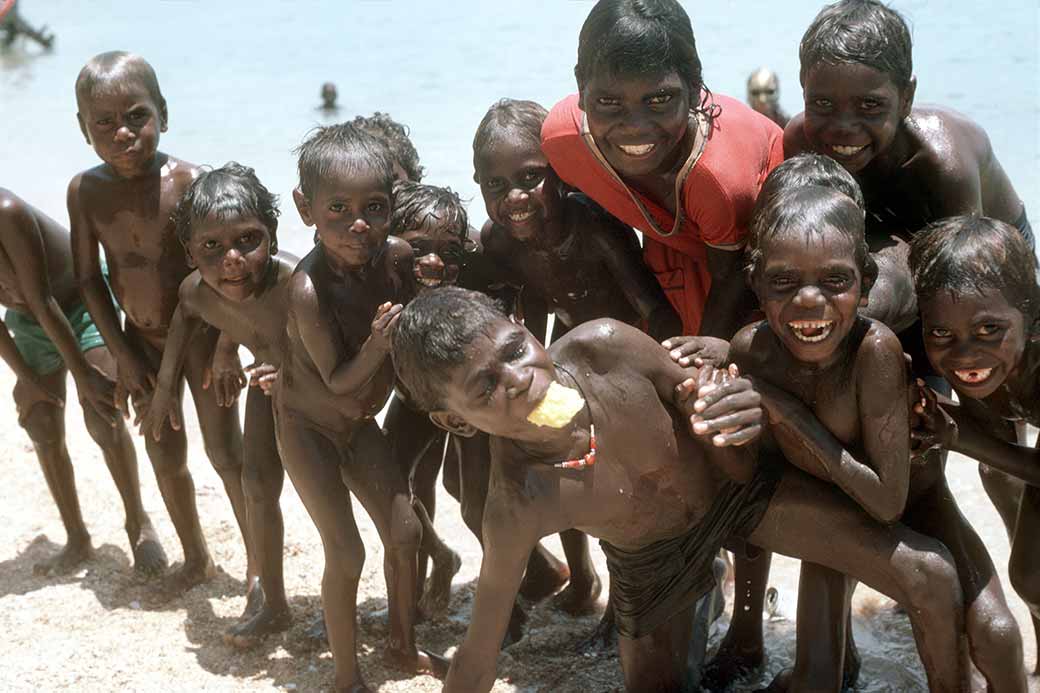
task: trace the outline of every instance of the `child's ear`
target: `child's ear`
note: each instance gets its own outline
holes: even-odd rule
[[[869,302],[869,294],[876,280],[876,276],[864,275],[861,282],[861,298],[859,304],[860,307],[866,307]]]
[[[901,117],[905,118],[909,116],[911,112],[916,90],[916,77],[912,76],[908,84],[901,92]]]
[[[298,187],[293,190],[293,198],[298,211],[303,222],[307,226],[315,226],[311,215],[310,202]]]
[[[469,438],[474,436],[477,432],[476,428],[462,419],[452,412],[445,410],[438,410],[429,413],[429,417],[434,424],[450,433]]]
[[[83,117],[81,113],[77,112],[76,116],[81,132],[85,138],[88,145],[92,146],[90,136]]]
[[[160,132],[163,133],[167,132],[168,126],[168,112],[166,100],[162,98],[159,105],[160,128]]]
[[[190,249],[187,244],[182,244],[184,248],[185,253],[186,261],[188,265],[192,270],[197,269],[197,264],[193,257]]]

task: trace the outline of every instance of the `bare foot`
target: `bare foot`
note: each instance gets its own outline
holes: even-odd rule
[[[598,576],[594,575],[590,585],[578,585],[572,579],[563,590],[552,599],[552,607],[563,612],[575,617],[585,615],[594,611],[602,590],[602,586]]]
[[[248,621],[261,612],[265,605],[266,598],[259,578],[255,577],[248,581],[248,587],[246,597],[246,604],[242,615],[239,621]]]
[[[546,598],[558,591],[570,579],[570,572],[568,567],[539,545],[532,553],[527,565],[527,569],[519,590],[520,595],[529,600],[536,602]]]
[[[256,646],[269,635],[286,630],[291,624],[291,614],[287,611],[274,611],[262,606],[259,611],[249,619],[234,625],[224,633],[224,642],[239,649],[248,649]]]
[[[141,529],[136,539],[130,538],[134,560],[134,568],[135,572],[147,578],[153,578],[162,575],[168,567],[168,559],[154,529],[150,524],[146,524]]]
[[[329,649],[329,644],[327,630],[323,611],[319,611],[317,617],[307,626],[303,632],[303,640],[316,649]]]
[[[161,600],[168,601],[182,595],[190,589],[211,579],[216,576],[216,568],[212,560],[207,557],[205,564],[185,563],[173,572],[166,575],[161,582],[158,589],[158,595]]]
[[[613,610],[609,602],[600,621],[590,634],[577,644],[576,651],[583,654],[593,654],[599,652],[612,652],[617,646],[617,633]]]
[[[400,650],[388,648],[384,653],[384,660],[392,667],[410,673],[424,673],[442,679],[446,677],[450,664],[450,660],[434,653],[422,649],[408,650]]]
[[[89,537],[84,540],[78,541],[71,541],[54,556],[34,564],[33,569],[34,575],[40,576],[64,575],[74,571],[79,564],[94,557],[93,549]]]
[[[423,616],[430,618],[440,615],[447,611],[450,600],[452,579],[461,567],[461,560],[458,554],[448,549],[445,554],[434,561],[430,577],[426,581],[422,596],[419,601],[418,607]]]
[[[701,687],[707,690],[721,690],[737,679],[741,679],[760,670],[766,660],[764,650],[761,646],[745,649],[732,643],[730,637],[732,631],[728,631],[714,658],[705,665],[702,676]]]

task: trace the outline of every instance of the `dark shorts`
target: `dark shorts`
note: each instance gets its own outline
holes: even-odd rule
[[[757,527],[773,495],[781,476],[782,465],[762,463],[752,480],[745,485],[727,481],[721,485],[716,500],[704,518],[683,535],[656,542],[636,550],[622,549],[601,541],[611,579],[611,598],[619,633],[626,638],[634,639],[649,634],[679,613],[693,606],[698,599],[715,587],[716,581],[712,570],[714,559],[725,542],[733,537],[743,538]]]
[[[45,375],[55,372],[64,366],[63,358],[47,333],[32,315],[9,309],[3,319],[21,356],[33,371],[41,375]],[[93,349],[104,346],[104,342],[84,304],[77,304],[64,314],[77,340],[80,351],[84,353]]]

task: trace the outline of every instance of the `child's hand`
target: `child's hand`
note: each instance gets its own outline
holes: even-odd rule
[[[913,400],[911,408],[911,451],[916,458],[934,448],[949,449],[956,444],[959,432],[957,424],[939,404],[934,391],[918,378],[911,388]]]
[[[127,400],[128,396],[138,414],[135,426],[140,420],[142,410],[150,399],[157,383],[156,372],[135,355],[124,359],[117,363],[117,381],[114,394],[116,407],[122,412],[124,418],[129,418],[130,410]]]
[[[272,396],[273,388],[279,377],[279,369],[271,364],[263,363],[255,363],[246,368],[246,373],[249,378],[249,386],[254,387],[260,387],[266,396]]]
[[[212,360],[211,367],[204,372],[203,381],[203,389],[209,389],[212,385],[218,406],[230,408],[236,403],[240,392],[246,385],[247,378],[241,365],[236,344],[235,349],[215,349]]]
[[[117,383],[95,367],[89,366],[86,375],[76,382],[79,399],[83,410],[92,410],[110,425],[114,427],[119,420],[120,410],[116,402],[116,393]]]
[[[19,378],[16,382],[14,389],[13,398],[15,400],[19,424],[24,425],[27,417],[37,403],[46,403],[60,408],[64,408],[64,401],[59,397],[49,391],[37,379]]]
[[[761,434],[763,413],[761,406],[761,398],[749,379],[740,377],[736,364],[731,364],[727,370],[721,370],[706,366],[698,373],[696,399],[693,404],[693,414],[690,419],[692,433],[697,436],[712,434],[712,444],[719,447],[744,445],[756,439]],[[691,389],[690,379],[679,386]]]
[[[370,339],[375,347],[385,352],[389,352],[392,333],[404,305],[387,302],[378,307],[371,326],[371,334]]]
[[[172,430],[181,430],[183,419],[179,402],[171,391],[164,388],[160,388],[155,390],[149,402],[140,407],[135,404],[138,415],[134,425],[139,425],[139,431],[141,435],[146,436],[151,435],[155,441],[159,441],[165,428],[165,424],[168,418]]]
[[[721,339],[710,337],[686,336],[677,336],[663,341],[662,346],[669,351],[670,357],[682,367],[697,366],[695,367],[710,366],[719,367],[724,365],[729,349],[729,343]]]

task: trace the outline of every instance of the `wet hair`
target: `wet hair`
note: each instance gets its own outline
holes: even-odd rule
[[[465,363],[467,347],[494,321],[509,319],[496,306],[493,300],[485,294],[456,287],[443,287],[433,291],[423,292],[409,303],[402,312],[392,335],[392,359],[398,376],[418,407],[426,411],[443,410],[443,389],[449,378],[451,370]]]
[[[809,70],[820,62],[835,65],[854,63],[865,65],[888,75],[900,89],[910,86],[912,76],[912,43],[909,28],[901,15],[877,0],[842,0],[827,6],[817,15],[801,40],[799,54],[801,66],[800,79],[803,86]]]
[[[692,101],[700,101],[703,84],[702,67],[689,17],[677,0],[599,0],[589,13],[579,33],[578,56],[575,72],[578,87],[581,92],[596,73],[606,70],[611,75],[643,75],[675,70],[689,89]],[[704,99],[710,98],[705,90]]]
[[[533,101],[504,98],[493,104],[488,110],[478,126],[473,141],[474,170],[476,169],[478,157],[488,152],[503,133],[508,133],[524,144],[540,150],[541,146],[541,128],[548,114],[544,107]]]
[[[756,207],[765,206],[775,195],[784,190],[808,186],[818,186],[833,189],[850,197],[860,209],[865,211],[865,201],[861,188],[853,176],[835,160],[827,156],[813,153],[803,153],[786,160],[772,170],[764,182],[756,202]]]
[[[996,219],[972,215],[964,215],[937,220],[916,234],[910,244],[909,264],[919,302],[933,297],[944,290],[959,295],[970,293],[979,294],[987,290],[997,290],[1026,317],[1027,330],[1036,331],[1040,310],[1040,286],[1037,281],[1037,259],[1031,247],[1016,228]]]
[[[465,240],[468,236],[469,225],[467,212],[460,196],[449,188],[429,185],[407,181],[398,181],[394,186],[394,203],[390,226],[392,234],[399,234],[405,231],[418,228],[430,217],[449,226],[454,233]]]
[[[308,200],[312,200],[321,180],[334,172],[355,175],[362,172],[375,172],[388,191],[392,190],[394,180],[393,157],[387,143],[353,123],[342,123],[334,125],[313,128],[303,143],[293,151],[298,157],[299,189]]]
[[[75,83],[75,90],[78,108],[82,111],[84,100],[92,98],[99,93],[117,92],[129,83],[136,82],[144,86],[155,105],[160,111],[164,122],[166,118],[166,102],[161,92],[156,75],[151,65],[141,56],[124,51],[112,51],[99,54],[90,59],[80,72]]]
[[[271,255],[277,254],[278,197],[272,193],[260,182],[253,169],[235,162],[229,162],[220,168],[204,171],[192,182],[179,201],[173,215],[178,237],[183,245],[189,246],[194,224],[211,216],[223,221],[253,217],[259,220],[268,229],[271,239]]]
[[[853,244],[855,257],[866,287],[870,286],[877,277],[878,269],[866,243],[864,213],[849,196],[833,188],[813,185],[781,189],[757,209],[752,219],[750,239],[747,254],[747,271],[750,279],[754,279],[761,267],[770,241],[775,238],[795,234],[805,237],[807,243],[829,230],[834,230]]]
[[[384,141],[387,145],[394,159],[408,175],[408,179],[414,182],[420,182],[424,174],[424,168],[420,165],[419,156],[409,136],[409,131],[408,127],[392,119],[388,114],[376,111],[372,116],[356,116],[352,122],[356,126]]]

